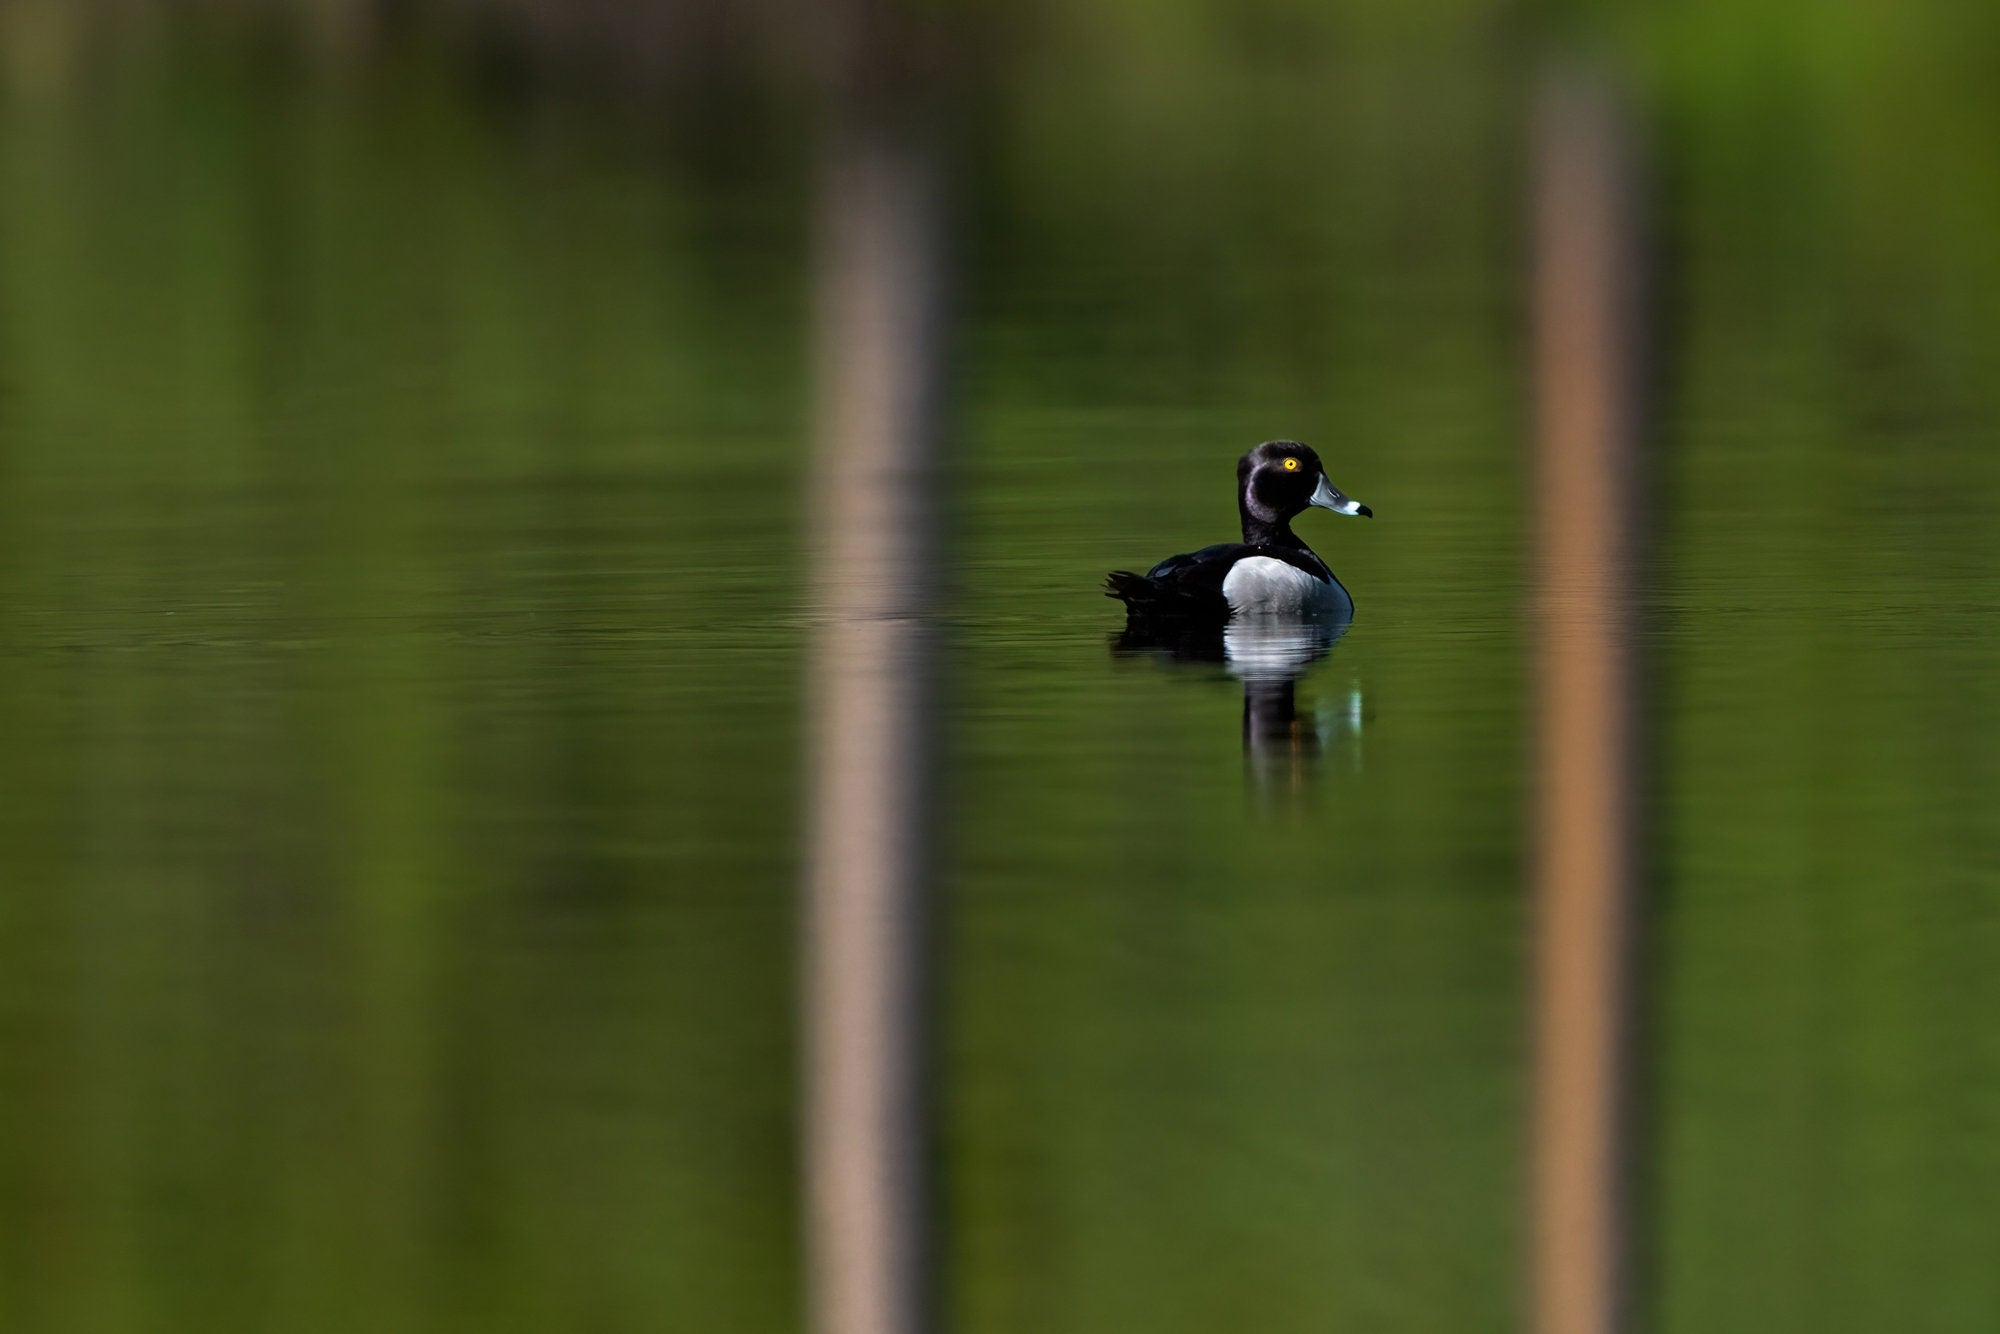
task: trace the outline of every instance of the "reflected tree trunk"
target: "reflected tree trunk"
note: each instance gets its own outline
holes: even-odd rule
[[[304,0],[303,13],[314,58],[325,68],[344,70],[359,64],[372,54],[380,40],[384,14],[378,0]]]
[[[876,108],[845,117],[824,150],[819,204],[816,465],[806,501],[815,519],[816,632],[811,664],[810,824],[804,887],[805,1168],[809,1321],[818,1334],[915,1334],[929,1323],[925,972],[934,784],[938,466],[943,375],[944,224],[939,143],[929,126]]]
[[[95,14],[76,0],[0,0],[0,75],[4,75],[8,92],[32,99],[49,99],[66,91],[79,61]]]
[[[1533,1328],[1540,1334],[1609,1334],[1629,1327],[1632,1301],[1631,1108],[1635,935],[1640,878],[1637,831],[1642,755],[1637,713],[1639,473],[1644,393],[1644,223],[1634,138],[1622,105],[1602,78],[1570,69],[1545,80],[1535,123],[1533,320],[1536,427],[1538,793],[1534,854],[1536,885],[1532,1246]]]

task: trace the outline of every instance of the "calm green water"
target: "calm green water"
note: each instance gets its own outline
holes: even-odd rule
[[[792,972],[802,669],[805,173],[798,143],[687,158],[570,111],[493,116],[420,66],[317,92],[197,58],[134,64],[79,94],[0,113],[0,865],[0,1320],[13,1331],[781,1330],[797,1326]],[[969,172],[943,894],[940,1153],[948,1314],[964,1331],[1502,1330],[1517,1324],[1523,1033],[1521,819],[1526,792],[1516,67],[1484,45],[1389,40],[1337,55],[1150,80],[1087,45],[1024,58]],[[1989,1330],[2000,1309],[1991,1205],[2000,1184],[2000,758],[2000,589],[1991,530],[2000,505],[2000,161],[1943,78],[1925,95],[1828,60],[1772,92],[1761,66],[1662,75],[1662,152],[1675,352],[1664,397],[1653,646],[1658,754],[1646,1214],[1653,1322],[1670,1331]],[[1375,521],[1302,520],[1358,600],[1355,628],[1296,684],[1302,742],[1245,757],[1242,683],[1221,669],[1115,656],[1100,574],[1230,535],[1235,454],[1278,434],[1312,440]]]

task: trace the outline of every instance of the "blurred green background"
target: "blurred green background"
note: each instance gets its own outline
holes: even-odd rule
[[[945,1316],[958,1331],[1498,1331],[1518,1324],[1524,1023],[1523,146],[1531,77],[1546,48],[1584,36],[1624,61],[1650,124],[1668,317],[1651,639],[1657,750],[1643,1210],[1647,1323],[1675,1334],[1994,1329],[2000,1155],[2000,573],[2000,8],[1722,0],[1667,6],[1097,0],[974,15],[985,57],[963,85],[939,1101]],[[799,10],[437,1],[377,22],[361,6],[12,2],[0,8],[0,866],[0,1322],[13,1331],[783,1330],[798,1326],[793,985],[813,136],[809,31]],[[1236,681],[1110,655],[1100,574],[1232,535],[1229,470],[1247,444],[1279,435],[1312,441],[1375,523],[1301,522],[1359,602],[1356,628],[1298,687],[1326,743],[1290,782],[1246,781]]]

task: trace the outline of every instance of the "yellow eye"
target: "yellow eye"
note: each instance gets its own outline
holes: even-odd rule
[[[1286,457],[1282,463],[1282,467],[1287,471],[1297,471],[1300,466],[1299,460],[1295,457]]]

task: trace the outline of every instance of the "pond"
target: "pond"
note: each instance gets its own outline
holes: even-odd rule
[[[8,738],[0,819],[0,1312],[13,1330],[789,1329],[797,1325],[795,946],[805,651],[807,169],[801,147],[695,161],[563,106],[500,117],[422,65],[355,90],[315,88],[186,52],[127,69],[97,98],[11,103],[0,117],[0,699]],[[1174,91],[1027,76],[979,141],[963,227],[942,807],[938,1128],[945,1311],[958,1331],[1502,1330],[1518,1323],[1525,1048],[1523,825],[1529,782],[1517,126],[1519,73],[1498,53],[1460,49],[1347,72],[1328,115],[1317,76],[1226,69]],[[1652,1323],[1685,1332],[1990,1328],[1990,1202],[2000,1184],[2000,970],[2000,599],[1990,518],[2000,507],[2000,277],[1979,212],[2000,190],[1991,157],[1939,160],[1971,184],[1928,222],[1892,205],[1903,159],[1806,118],[1759,127],[1679,105],[1662,151],[1674,353],[1662,394],[1647,637],[1653,744],[1644,1208]],[[1101,576],[1234,535],[1234,459],[1273,436],[1311,441],[1372,523],[1309,512],[1298,526],[1355,595],[1356,620],[1289,678],[1120,650]]]

